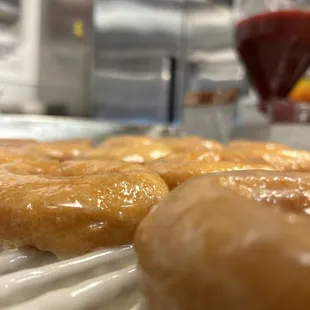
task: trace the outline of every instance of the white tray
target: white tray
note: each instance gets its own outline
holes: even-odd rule
[[[138,287],[137,271],[135,263],[135,257],[132,246],[113,249],[107,249],[71,259],[59,260],[52,254],[30,249],[3,251],[0,256],[0,309],[11,310],[99,310],[143,310],[142,297]]]

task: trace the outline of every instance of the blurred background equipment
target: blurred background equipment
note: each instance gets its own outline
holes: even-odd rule
[[[178,123],[181,118],[181,108],[183,100],[184,84],[184,63],[187,47],[185,2],[176,0],[166,1],[155,0],[151,1],[127,0],[97,0],[94,4],[94,77],[93,100],[96,116],[104,118],[141,123]]]
[[[309,32],[309,0],[279,0],[267,1],[245,0],[234,0],[235,38],[235,47],[240,59],[246,70],[249,81],[255,91],[252,96],[238,101],[236,105],[234,127],[231,137],[276,141],[293,145],[303,148],[308,148],[308,135],[310,119],[310,106],[307,102],[309,97],[309,85],[308,72],[310,63],[309,50],[310,37]]]
[[[231,6],[231,1],[180,1],[174,0],[166,1],[160,0],[144,1],[134,0],[120,1],[96,0],[94,8],[94,78],[93,101],[95,108],[95,114],[99,117],[141,123],[157,123],[177,125],[185,124],[185,130],[196,133],[206,130],[211,137],[223,139],[227,136],[226,130],[218,126],[219,118],[228,113],[231,125],[232,121],[232,106],[219,113],[208,105],[228,103],[234,104],[239,95],[247,91],[246,79],[234,52],[232,42],[232,26],[233,22]],[[219,114],[215,118],[214,113]]]
[[[91,115],[90,89],[91,83],[92,59],[92,25],[93,1],[83,0],[47,0],[41,1],[41,22],[39,70],[39,86],[38,99],[46,105],[48,114],[58,115],[87,116]]]
[[[310,71],[308,70],[307,72],[300,80],[295,86],[291,92],[289,96],[290,99],[295,102],[299,102],[310,103]]]
[[[245,80],[232,48],[232,15],[230,1],[206,1],[152,0],[148,1],[136,0],[79,0],[30,0],[10,1],[0,1],[0,11],[3,16],[0,37],[6,40],[7,57],[1,61],[4,65],[0,78],[4,91],[1,101],[2,112],[37,113],[105,118],[131,122],[180,124],[183,118],[184,101],[190,105],[221,102],[227,99],[232,102],[236,99]],[[14,60],[19,64],[20,68],[13,69]]]
[[[23,100],[31,100],[35,97],[34,90],[36,81],[34,71],[32,68],[34,63],[33,59],[35,42],[34,37],[34,28],[40,24],[35,25],[36,12],[33,12],[33,20],[27,19],[22,1],[8,1],[0,1],[0,79],[2,91],[0,95],[1,105],[1,109],[5,110],[9,108],[14,109],[13,105]],[[33,9],[33,1],[29,1],[29,9]]]
[[[89,92],[91,65],[92,61],[91,54],[92,46],[91,42],[92,24],[92,1],[30,0],[0,0],[0,81],[3,91],[0,97],[0,109],[2,113],[51,114],[62,115],[89,116],[90,96]],[[83,31],[83,35],[77,33],[77,23]]]
[[[185,132],[225,141],[232,137],[279,140],[297,137],[295,127],[287,129],[287,124],[271,124],[267,116],[255,108],[256,94],[249,90],[248,79],[235,53],[234,40],[235,21],[240,18],[237,8],[232,6],[233,1],[218,0],[29,0],[0,0],[0,113],[59,115],[118,121],[135,124],[159,124],[163,127],[181,128]],[[303,102],[301,109],[295,109],[299,119],[308,119],[310,108],[303,103],[308,102],[310,85],[307,73],[289,95],[291,99]],[[252,0],[251,8],[259,11],[260,1]],[[240,4],[241,0],[233,2]]]

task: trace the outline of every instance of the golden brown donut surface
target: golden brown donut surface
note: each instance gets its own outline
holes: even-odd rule
[[[222,156],[221,152],[213,152],[204,150],[206,151],[197,151],[185,153],[173,153],[164,158],[152,162],[148,164],[148,168],[160,175],[171,190],[192,177],[214,172],[242,170],[255,170],[259,169],[266,170],[275,170],[272,166],[265,163],[260,164],[258,163],[239,163],[224,161],[221,160]]]
[[[127,146],[121,147],[101,147],[87,151],[82,157],[85,159],[97,159],[120,160],[125,162],[134,163],[144,163],[152,161],[166,156],[172,152],[171,148],[165,144],[160,142],[155,142],[149,145],[132,146],[132,147]]]
[[[54,159],[61,160],[61,161],[71,159],[79,156],[92,148],[92,142],[86,139],[75,139],[71,140],[63,140],[46,142],[42,142],[30,145],[26,148],[38,154]]]
[[[151,137],[140,135],[121,135],[119,136],[115,136],[107,138],[106,140],[99,145],[99,147],[122,147],[127,146],[131,147],[134,146],[149,145],[155,142],[156,140]]]
[[[66,161],[62,162],[60,166],[63,176],[78,176],[100,174],[104,173],[117,172],[121,172],[132,171],[132,170],[145,172],[146,170],[144,166],[138,164],[128,163],[120,161],[102,160],[72,160],[70,161]]]
[[[26,149],[22,148],[0,147],[0,164],[7,163],[14,161],[18,161],[27,160],[33,161],[37,160],[46,159],[43,155],[39,155],[36,153]]]
[[[14,174],[23,175],[29,175],[62,176],[63,174],[62,167],[58,161],[54,160],[23,160],[21,161],[17,161],[9,162],[0,166],[0,170],[2,166],[2,169],[7,170],[7,172]]]
[[[88,161],[84,162],[75,161],[70,163],[44,162],[26,162],[20,163],[16,162],[0,166],[1,181],[0,192],[0,238],[2,242],[9,241],[19,246],[29,246],[59,254],[80,254],[100,247],[120,245],[132,242],[133,235],[136,228],[154,204],[167,195],[168,191],[166,184],[158,175],[139,165],[123,163],[106,163]]]
[[[31,139],[0,139],[0,145],[1,149],[3,147],[17,148],[29,145],[30,144],[39,143],[38,141]]]
[[[212,140],[206,140],[202,138],[193,136],[187,136],[183,137],[169,137],[163,138],[160,140],[167,144],[176,152],[180,152],[187,151],[195,149],[205,149],[215,151],[219,151],[223,149],[223,145],[220,143],[216,141]]]
[[[277,143],[261,141],[241,140],[232,140],[232,141],[228,143],[227,148],[236,149],[260,149],[265,150],[286,149],[289,147],[285,145]]]
[[[222,155],[223,160],[247,163],[245,162],[254,163],[266,163],[272,165],[276,170],[285,171],[310,172],[310,153],[302,150],[286,149],[263,150],[257,149],[235,149],[233,150],[225,150]]]
[[[149,310],[175,309],[180,310],[293,310],[306,310],[310,308],[309,282],[310,278],[310,220],[309,216],[310,198],[310,175],[306,173],[297,173],[241,171],[209,175],[193,179],[174,190],[169,197],[155,206],[139,227],[135,239],[135,245],[138,255],[144,288],[150,304]]]

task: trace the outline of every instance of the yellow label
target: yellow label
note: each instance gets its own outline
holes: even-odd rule
[[[83,21],[79,19],[79,20],[74,21],[73,26],[73,35],[78,38],[83,38],[84,36],[84,25]]]

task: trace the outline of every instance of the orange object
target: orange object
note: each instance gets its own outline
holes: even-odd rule
[[[305,78],[301,80],[297,83],[297,84],[292,91],[289,96],[290,99],[297,102],[303,101],[304,102],[309,102],[310,104],[310,78]]]

